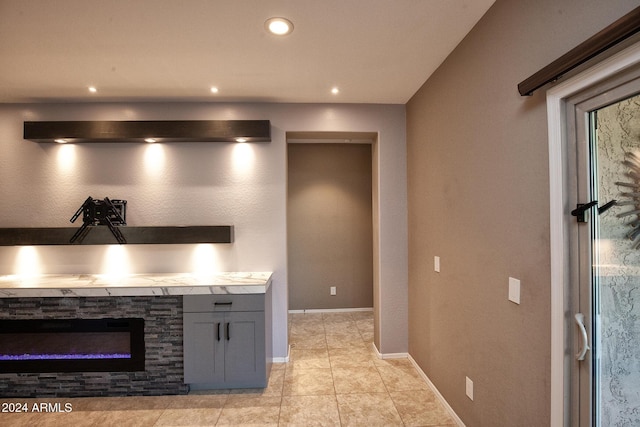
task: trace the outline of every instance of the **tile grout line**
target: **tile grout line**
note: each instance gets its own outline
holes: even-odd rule
[[[341,426],[343,425],[341,412],[339,404],[337,398],[337,391],[335,387],[335,379],[333,371],[333,366],[331,362],[331,358],[329,352],[328,344],[326,336],[327,336],[327,329],[325,325],[324,319],[325,317],[323,313],[322,320],[325,340],[327,355],[329,361],[329,365],[332,378],[332,382],[333,390],[334,394],[333,395],[340,425]]]
[[[374,366],[376,370],[380,376],[384,387],[389,398],[401,421],[403,426],[405,426],[406,425],[404,419],[403,419],[401,414],[396,405],[396,403],[393,399],[390,392],[388,387],[384,380],[379,368],[380,368],[374,361]]]
[[[385,387],[386,392],[397,414],[401,421],[403,426],[407,425],[406,424],[401,414],[396,405],[396,402],[394,401],[390,391],[380,371],[380,366],[374,362],[373,365],[380,376],[384,387]]]

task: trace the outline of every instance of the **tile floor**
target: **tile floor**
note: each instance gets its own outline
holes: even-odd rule
[[[141,426],[367,426],[456,426],[454,422],[407,359],[379,360],[370,345],[373,339],[373,320],[371,312],[339,313],[290,314],[290,329],[291,359],[289,363],[273,365],[268,387],[263,390],[236,390],[216,392],[199,392],[183,396],[33,399],[0,399],[2,403],[27,402],[30,412],[34,403],[39,404],[49,402],[60,405],[63,412],[65,404],[71,403],[71,412],[45,413],[0,413],[0,426]]]

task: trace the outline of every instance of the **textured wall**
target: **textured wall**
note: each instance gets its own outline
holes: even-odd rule
[[[288,145],[288,206],[287,210],[289,265],[289,296],[291,310],[373,307],[372,188],[372,161],[370,144],[317,144],[302,143]],[[329,292],[330,286],[337,286],[337,295],[331,296]]]
[[[35,261],[25,257],[20,248],[0,247],[0,274],[14,274],[20,267],[44,273],[100,273],[111,265],[133,272],[191,272],[204,255],[209,262],[199,268],[227,271],[273,271],[274,356],[286,357],[287,350],[286,159],[286,132],[377,132],[377,170],[379,247],[376,255],[379,260],[376,285],[381,295],[377,314],[387,329],[380,331],[381,351],[393,353],[407,351],[407,269],[405,107],[401,105],[358,105],[159,103],[88,103],[84,104],[38,104],[0,105],[0,227],[71,226],[68,220],[88,195],[128,199],[127,220],[129,225],[235,225],[235,240],[233,244],[200,248],[193,245],[127,245],[121,253],[111,247],[37,247]],[[208,120],[270,119],[272,127],[272,143],[247,145],[199,143],[148,144],[108,144],[76,145],[38,144],[22,139],[23,120]]]
[[[7,319],[49,319],[102,318],[106,317],[119,318],[145,318],[145,370],[136,372],[89,372],[0,374],[0,397],[56,397],[184,394],[189,390],[184,383],[183,363],[182,296],[164,296],[163,297],[57,298],[16,298],[0,299],[0,317]]]
[[[550,425],[550,307],[549,191],[547,125],[544,89],[529,97],[518,96],[517,84],[637,6],[637,1],[623,0],[604,2],[593,0],[498,0],[465,39],[409,102],[407,108],[409,231],[409,346],[411,354],[468,426],[537,426]],[[521,279],[521,305],[508,301],[508,277]],[[474,401],[465,396],[465,376],[474,381]],[[441,256],[441,273],[433,272],[433,256]]]
[[[634,215],[618,218],[617,214],[638,209],[638,206],[622,206],[613,208],[608,213],[599,216],[599,252],[600,276],[598,281],[600,294],[600,321],[601,333],[598,338],[600,368],[601,416],[603,426],[613,426],[640,425],[640,351],[640,269],[640,249],[633,249],[633,242],[627,238],[627,233],[632,230],[630,223],[639,217]],[[640,182],[626,175],[630,169],[622,164],[626,153],[632,153],[640,157],[640,95],[597,111],[598,139],[597,147],[598,161],[598,199],[602,203],[614,199],[622,201],[632,199],[620,195],[620,192],[632,192],[637,190],[616,186],[616,182]]]

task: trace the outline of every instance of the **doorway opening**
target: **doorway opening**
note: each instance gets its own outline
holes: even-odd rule
[[[375,133],[319,133],[287,133],[287,230],[289,297],[289,310],[295,312],[335,310],[370,309],[374,308],[375,258],[376,216],[374,206],[376,181],[375,177]]]
[[[371,144],[336,144],[306,143],[308,144],[288,144],[288,197],[289,297],[290,308],[294,310],[364,308],[373,306],[373,272],[371,178]]]

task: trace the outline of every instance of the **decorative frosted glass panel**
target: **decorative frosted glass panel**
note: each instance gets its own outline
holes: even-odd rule
[[[597,184],[598,200],[602,203],[615,199],[622,203],[599,217],[599,238],[597,243],[599,262],[594,282],[599,299],[599,321],[595,344],[598,350],[596,362],[599,375],[596,379],[600,422],[602,426],[640,426],[640,248],[636,243],[640,242],[640,234],[633,233],[640,225],[634,223],[640,219],[640,215],[626,213],[640,209],[640,198],[633,195],[640,192],[640,176],[636,176],[628,161],[640,156],[640,95],[597,111]],[[638,187],[626,186],[636,183]]]

